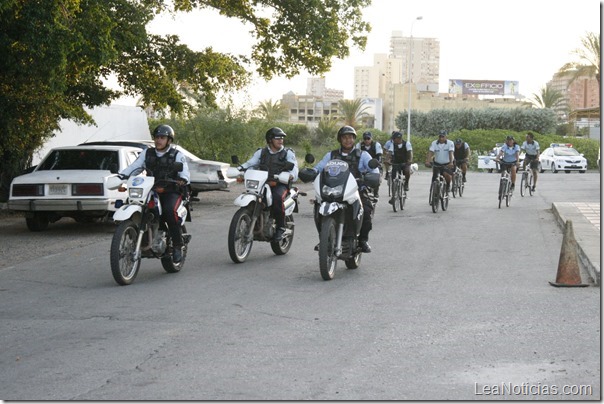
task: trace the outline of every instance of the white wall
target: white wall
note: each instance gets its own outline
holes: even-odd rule
[[[85,142],[105,140],[149,140],[151,137],[146,114],[140,107],[130,106],[111,105],[107,106],[98,107],[86,110],[95,119],[96,125],[79,125],[69,120],[62,120],[60,123],[61,131],[54,134],[33,156],[32,164],[35,165],[54,147],[78,145]]]

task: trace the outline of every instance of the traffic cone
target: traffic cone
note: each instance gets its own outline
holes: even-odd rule
[[[577,244],[574,235],[572,221],[567,219],[565,226],[565,232],[563,238],[559,260],[556,282],[549,282],[552,286],[559,287],[585,287],[589,284],[583,284],[581,280],[579,262],[577,254]]]

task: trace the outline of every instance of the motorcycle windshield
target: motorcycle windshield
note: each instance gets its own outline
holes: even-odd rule
[[[350,172],[348,165],[345,161],[336,159],[334,160],[330,160],[325,166],[322,173],[322,185],[321,189],[322,197],[328,200],[340,200],[344,194],[346,185]]]

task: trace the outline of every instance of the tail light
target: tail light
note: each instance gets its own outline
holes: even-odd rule
[[[90,183],[86,184],[72,184],[72,195],[77,196],[100,196],[104,195],[104,189],[102,183]]]
[[[14,184],[12,187],[12,195],[16,197],[37,196],[44,196],[44,184]]]

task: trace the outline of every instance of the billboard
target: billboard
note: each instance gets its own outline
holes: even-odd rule
[[[452,94],[487,95],[519,95],[519,81],[505,81],[483,80],[471,80],[449,79],[449,93]]]

